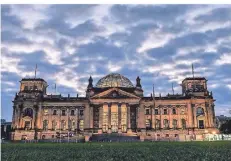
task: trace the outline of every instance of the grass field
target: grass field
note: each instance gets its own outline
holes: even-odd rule
[[[46,160],[55,161],[59,160],[66,161],[74,160],[79,161],[83,160],[92,161],[96,160],[100,161],[125,160],[138,161],[147,160],[172,160],[176,161],[185,160],[189,161],[202,160],[206,160],[210,161],[214,160],[223,161],[231,161],[231,142],[225,141],[227,142],[152,142],[154,143],[149,142],[123,143],[69,143],[14,143],[2,144],[2,161],[9,161],[13,160],[22,161],[41,161]]]

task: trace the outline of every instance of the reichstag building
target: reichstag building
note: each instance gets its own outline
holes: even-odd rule
[[[23,78],[20,82],[20,89],[13,101],[13,114],[11,140],[34,139],[54,139],[61,136],[61,134],[70,134],[81,136],[87,141],[91,140],[95,136],[105,136],[113,133],[119,136],[137,136],[140,140],[166,138],[177,138],[182,141],[187,137],[201,139],[204,133],[211,133],[218,132],[215,126],[214,100],[212,93],[208,91],[206,78],[202,77],[185,78],[182,82],[182,94],[169,94],[165,96],[157,95],[144,96],[140,78],[137,76],[135,85],[127,78],[121,74],[113,73],[101,78],[94,86],[92,77],[89,78],[85,97],[79,97],[77,94],[75,97],[47,94],[48,83],[43,79],[39,78]]]

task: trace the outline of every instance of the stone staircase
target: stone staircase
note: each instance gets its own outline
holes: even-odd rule
[[[110,134],[93,134],[91,138],[91,141],[94,142],[131,142],[140,141],[139,137],[135,134],[131,133],[132,134],[123,133],[119,134],[117,133],[114,133]]]

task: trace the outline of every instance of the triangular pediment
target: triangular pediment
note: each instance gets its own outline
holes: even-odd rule
[[[103,92],[97,94],[91,97],[92,98],[135,98],[140,99],[140,97],[136,96],[136,95],[122,90],[117,88],[112,88],[110,89],[109,89]]]

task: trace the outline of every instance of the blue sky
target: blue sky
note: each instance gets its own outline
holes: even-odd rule
[[[37,76],[46,80],[49,84],[48,93],[54,93],[54,84],[57,83],[57,91],[66,97],[69,93],[75,97],[77,92],[84,97],[89,77],[92,74],[94,86],[101,77],[113,72],[119,73],[127,77],[134,83],[137,76],[140,76],[142,85],[146,96],[150,95],[152,88],[152,84],[155,83],[157,93],[164,95],[171,92],[171,84],[174,83],[176,93],[181,93],[180,83],[186,77],[192,76],[191,71],[191,63],[194,63],[195,71],[195,76],[205,76],[208,80],[208,89],[213,92],[216,102],[216,115],[224,114],[227,115],[231,106],[231,5],[1,5],[1,23],[2,27],[1,34],[1,97],[2,117],[11,121],[12,111],[12,101],[16,93],[19,89],[19,81],[25,77],[34,77],[34,72],[35,64],[38,64]]]

